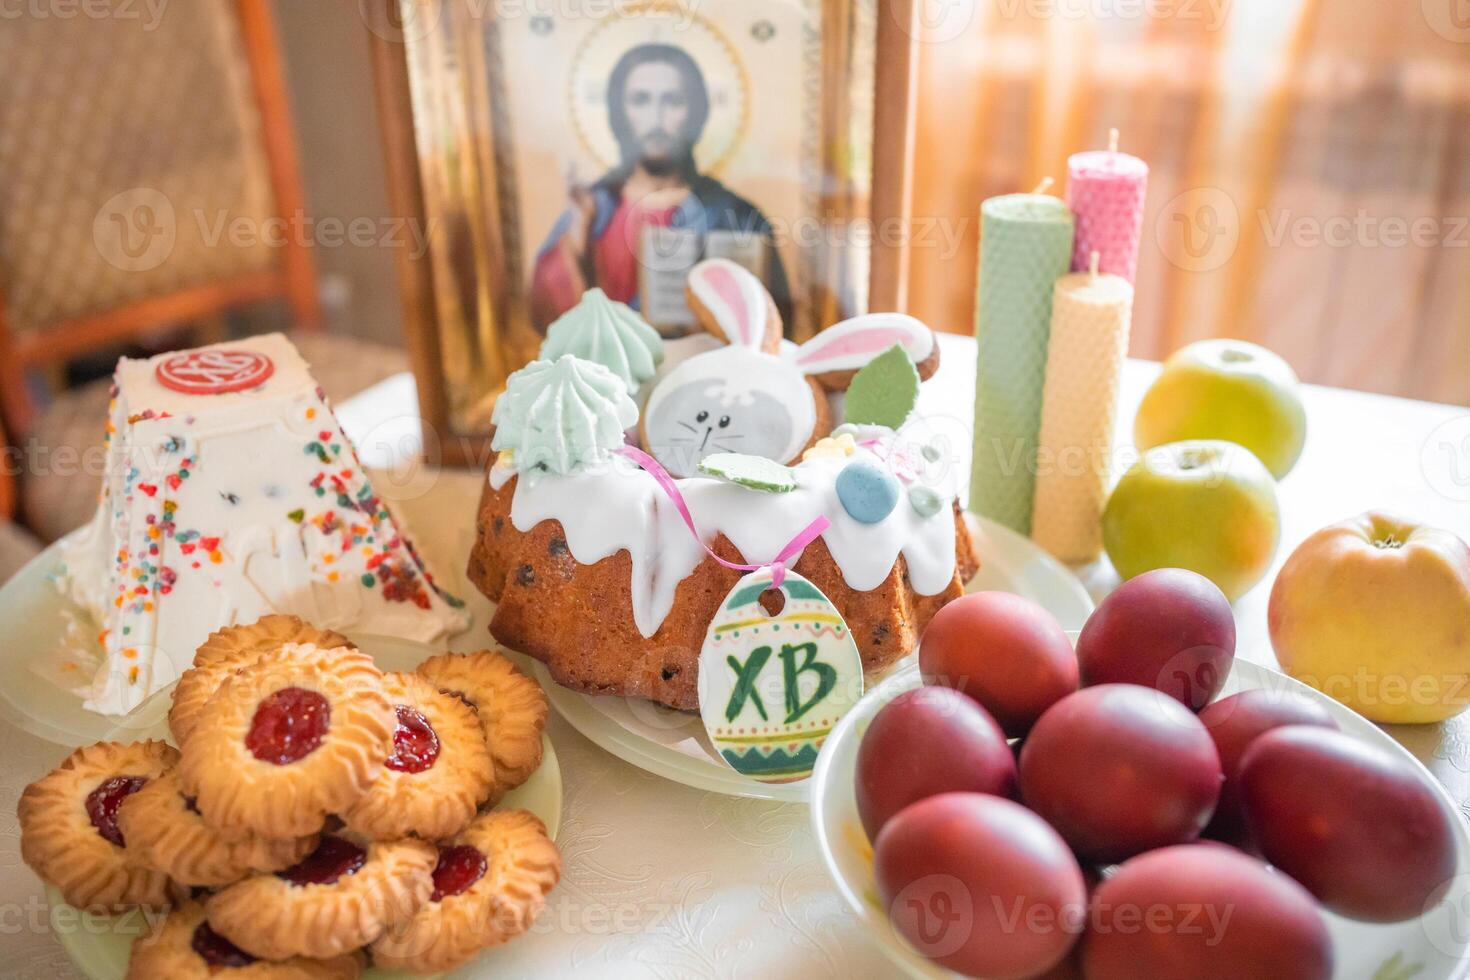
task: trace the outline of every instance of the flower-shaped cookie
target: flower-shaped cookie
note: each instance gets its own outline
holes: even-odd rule
[[[413,673],[388,673],[383,683],[398,718],[393,737],[393,751],[370,791],[341,814],[348,828],[372,840],[391,840],[411,835],[430,840],[447,839],[465,828],[490,793],[495,772],[476,711],[458,698],[438,692],[430,682]]]
[[[42,879],[58,888],[67,903],[80,908],[128,905],[163,906],[169,904],[171,887],[167,876],[135,859],[117,822],[118,809],[128,797],[165,773],[179,758],[176,751],[161,740],[127,744],[106,742],[77,749],[55,770],[25,788],[18,806],[22,858]]]
[[[168,771],[127,798],[117,812],[117,824],[135,861],[162,872],[181,885],[218,888],[232,883],[255,871],[276,871],[294,864],[315,849],[315,836],[275,840],[248,835],[228,840],[206,824],[192,801],[182,793],[176,769]]]
[[[539,819],[525,811],[515,810],[482,813],[462,834],[440,847],[433,875],[434,886],[430,901],[412,919],[390,929],[371,946],[376,965],[425,973],[453,970],[483,949],[509,941],[527,931],[545,903],[545,896],[558,882],[562,865],[559,853]]]
[[[489,798],[494,801],[526,781],[540,764],[542,752],[542,736],[548,709],[546,694],[536,682],[524,674],[506,656],[487,650],[469,654],[449,653],[429,658],[416,671],[444,693],[456,695],[476,708],[495,767],[495,781]]]
[[[206,920],[204,906],[196,902],[187,902],[172,909],[153,931],[133,944],[126,980],[217,980],[222,975],[234,980],[357,980],[364,970],[365,958],[360,952],[347,953],[328,959],[317,960],[295,957],[279,962],[260,960],[242,950],[214,931]]]
[[[193,728],[204,705],[217,690],[225,677],[290,643],[311,644],[324,649],[350,645],[345,637],[333,631],[317,629],[290,615],[267,615],[255,623],[225,627],[211,634],[197,651],[191,668],[183,673],[174,689],[168,719],[170,729],[176,743],[181,747]]]
[[[393,842],[365,842],[342,835],[326,834],[313,853],[293,867],[277,873],[252,876],[217,893],[207,900],[208,919],[214,930],[251,955],[277,960],[293,956],[326,958],[363,947],[400,922],[411,919],[430,898],[437,854],[433,845],[413,840]]]
[[[345,811],[367,793],[391,752],[396,715],[383,687],[382,675],[369,656],[351,647],[326,648],[291,644],[226,677],[217,692],[207,701],[182,750],[179,771],[181,789],[194,799],[207,825],[231,839],[250,834],[275,840],[316,834],[328,814]]]

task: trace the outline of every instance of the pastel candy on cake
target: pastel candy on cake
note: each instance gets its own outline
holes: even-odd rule
[[[854,519],[865,524],[875,524],[884,520],[895,509],[901,493],[897,478],[884,467],[867,459],[856,459],[846,465],[838,475],[835,482],[835,491],[846,513]]]
[[[656,330],[625,304],[612,300],[598,287],[586,291],[579,302],[550,325],[540,351],[541,360],[554,361],[568,354],[602,365],[620,378],[631,395],[652,378],[664,357],[663,340]]]
[[[459,602],[439,590],[403,531],[376,492],[308,367],[285,336],[272,335],[139,360],[120,360],[108,419],[107,470],[97,512],[91,524],[65,543],[63,589],[95,618],[103,636],[104,659],[86,696],[86,708],[106,714],[124,715],[178,677],[211,631],[276,612],[298,615],[320,628],[430,642],[468,626]]]
[[[567,353],[554,361],[535,361],[509,376],[505,392],[497,400],[492,419],[497,429],[491,447],[498,451],[511,450],[517,468],[522,471],[546,471],[565,474],[580,466],[599,461],[624,443],[624,431],[637,422],[637,410],[620,377],[600,364]]]

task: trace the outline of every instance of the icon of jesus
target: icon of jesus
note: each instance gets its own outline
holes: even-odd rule
[[[774,244],[771,224],[760,209],[711,176],[698,172],[693,154],[710,114],[709,92],[699,67],[684,50],[667,44],[649,43],[633,47],[620,58],[610,76],[607,94],[608,118],[620,152],[620,162],[589,187],[572,181],[569,204],[537,253],[530,288],[531,316],[540,330],[576,303],[586,289],[598,285],[609,297],[639,308],[640,248],[647,227],[693,230],[703,242],[711,232],[723,232],[762,242],[765,268],[753,270],[764,280],[785,322],[789,322],[791,299],[785,272]]]

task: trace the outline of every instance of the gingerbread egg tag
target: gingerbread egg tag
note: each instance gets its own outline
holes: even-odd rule
[[[766,783],[796,782],[810,776],[821,747],[834,725],[863,695],[863,675],[860,655],[844,620],[830,600],[806,578],[788,571],[779,587],[774,586],[772,569],[764,568],[744,576],[722,602],[708,629],[701,653],[698,690],[703,722],[717,752],[735,771]]]

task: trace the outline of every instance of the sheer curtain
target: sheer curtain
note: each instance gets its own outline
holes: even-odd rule
[[[1232,336],[1260,342],[1286,356],[1306,380],[1470,405],[1470,0],[921,0],[926,34],[921,49],[910,310],[940,328],[967,333],[973,322],[979,200],[990,195],[1032,188],[1047,175],[1062,183],[1069,152],[1105,146],[1109,127],[1121,130],[1121,147],[1150,161],[1152,172],[1138,276],[1132,354],[1156,358],[1201,337]]]

